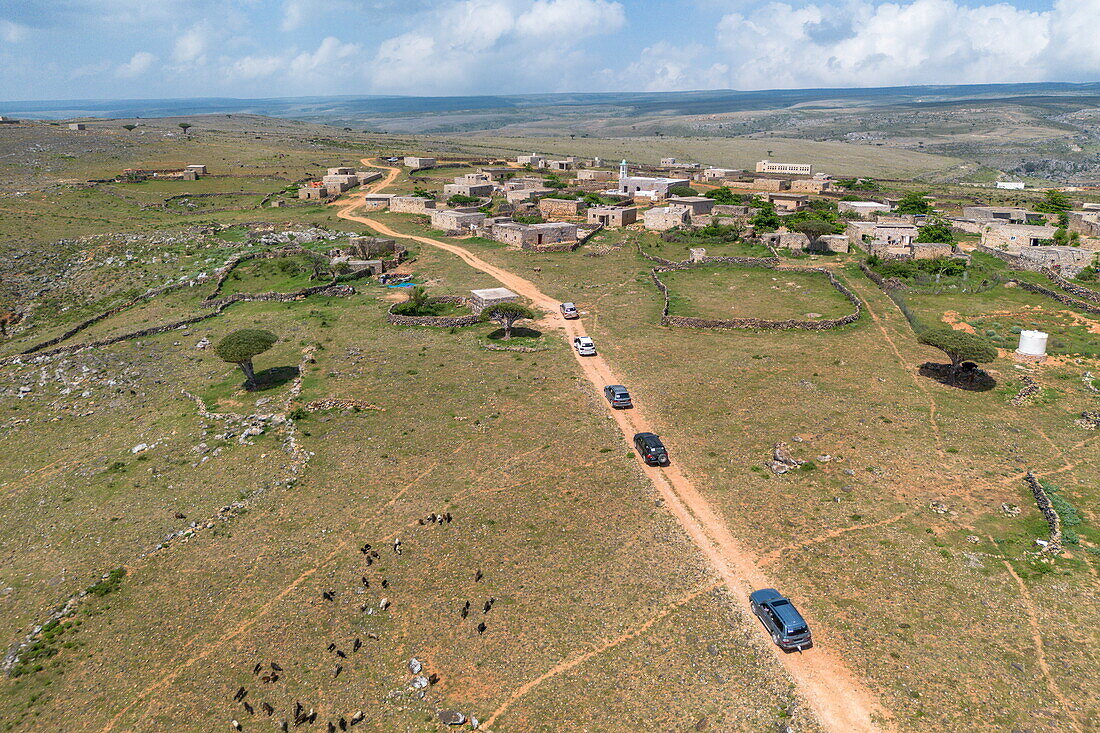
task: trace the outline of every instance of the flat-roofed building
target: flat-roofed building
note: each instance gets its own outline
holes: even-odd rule
[[[431,226],[435,229],[449,232],[453,231],[460,232],[470,231],[481,225],[487,217],[483,212],[470,212],[448,209],[446,210],[437,210],[430,212]]]
[[[617,174],[615,171],[591,169],[582,169],[577,172],[577,179],[580,181],[613,181],[617,179]]]
[[[433,168],[437,165],[437,159],[429,157],[411,156],[406,156],[404,159],[404,165],[414,170]]]
[[[839,213],[853,213],[863,217],[868,217],[881,212],[889,212],[892,207],[888,204],[871,201],[839,201],[837,205]]]
[[[805,208],[809,200],[808,196],[804,194],[786,193],[770,193],[767,197],[779,212],[796,212]]]
[[[761,160],[756,165],[756,172],[760,173],[796,175],[812,175],[812,164],[783,163],[777,163],[766,160]]]
[[[443,197],[450,197],[456,195],[470,197],[484,197],[491,196],[495,190],[495,186],[491,183],[452,183],[444,185],[443,192]]]
[[[670,206],[673,205],[685,206],[691,210],[693,216],[709,214],[713,211],[716,203],[714,199],[701,196],[676,196],[669,197],[667,201]]]
[[[825,178],[819,178],[815,177],[806,179],[795,179],[791,181],[790,188],[792,192],[821,194],[830,191],[834,189],[833,181]]]
[[[436,209],[436,201],[433,199],[415,196],[393,196],[390,201],[390,211],[397,213],[422,214],[427,214]]]
[[[587,223],[592,224],[597,224],[609,227],[619,227],[626,226],[636,223],[638,219],[638,207],[604,206],[590,208],[587,213]]]
[[[540,212],[543,216],[548,218],[555,217],[575,217],[580,216],[586,205],[581,200],[571,199],[543,198],[538,201],[538,207]]]
[[[503,222],[493,224],[489,229],[489,238],[519,248],[530,248],[553,244],[572,244],[578,240],[577,224],[562,222],[550,222],[535,224],[525,224],[514,222]]]
[[[519,301],[519,296],[515,293],[503,287],[495,288],[472,290],[469,300],[471,310],[476,314],[482,313],[486,308],[506,302],[515,302]]]
[[[1050,244],[1057,230],[1052,226],[1016,224],[994,222],[985,227],[982,233],[981,245],[999,249],[1011,249],[1019,247],[1032,247]]]
[[[685,178],[654,177],[638,176],[628,176],[619,178],[619,193],[626,196],[635,197],[635,196],[654,199],[663,199],[668,197],[670,189],[682,186],[690,186],[690,180]]]
[[[517,157],[517,163],[520,165],[528,165],[537,168],[542,168],[546,166],[547,160],[546,156],[533,153],[529,155],[521,155]]]
[[[677,227],[691,225],[691,210],[683,206],[666,206],[648,209],[643,214],[644,225],[646,229],[657,231],[666,231]]]

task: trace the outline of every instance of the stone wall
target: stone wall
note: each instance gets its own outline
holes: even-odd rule
[[[1019,287],[1025,290],[1046,296],[1071,307],[1079,309],[1091,314],[1100,315],[1100,305],[1093,305],[1074,298],[1064,293],[1061,293],[1039,285],[1022,280],[1009,280],[1009,282],[1014,282]]]
[[[1100,303],[1100,293],[1091,289],[1072,282],[1063,277],[1056,271],[1047,267],[1043,267],[1040,271],[1053,282],[1066,291],[1076,296],[1093,302]]]
[[[1045,554],[1059,555],[1063,552],[1062,541],[1062,535],[1061,518],[1055,510],[1048,494],[1037,477],[1029,470],[1026,478],[1038,508],[1048,523],[1050,531],[1049,544],[1041,551]]]
[[[760,265],[760,261],[771,262],[770,258],[733,258],[707,257],[697,261],[678,262],[653,268],[650,275],[664,298],[661,325],[676,327],[713,329],[807,330],[827,330],[854,323],[862,316],[862,301],[829,270],[822,268],[788,268],[781,270],[773,264]],[[745,260],[755,260],[750,266],[764,267],[782,272],[818,273],[824,275],[833,287],[852,303],[855,309],[852,313],[836,319],[810,320],[791,319],[778,321],[753,318],[713,319],[669,315],[669,292],[667,286],[660,280],[659,272],[693,269],[711,264],[729,264],[735,266],[746,266]]]
[[[473,314],[462,316],[411,316],[396,314],[392,310],[402,303],[395,303],[388,309],[386,317],[387,322],[393,325],[410,326],[424,326],[442,328],[455,328],[475,325],[481,321],[479,315]],[[460,296],[438,296],[431,299],[437,302],[448,303],[464,306],[469,306],[469,300]]]
[[[214,309],[210,312],[165,324],[83,344],[73,344],[35,354],[40,357],[50,357],[61,354],[73,354],[87,349],[98,348],[134,339],[156,335],[195,324],[219,315],[232,304],[239,302],[287,302],[301,300],[312,295],[321,295],[329,297],[342,297],[354,294],[355,290],[350,286],[329,283],[288,293],[273,292],[256,294],[238,293],[208,302]],[[17,356],[0,360],[0,365],[11,363],[23,356],[34,354],[44,345],[40,345]]]

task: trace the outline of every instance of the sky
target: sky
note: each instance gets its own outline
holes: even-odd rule
[[[1,0],[0,7],[0,101],[35,100],[293,96],[347,94],[455,95],[565,92],[894,86],[898,85],[1100,80],[1100,0],[518,0]]]

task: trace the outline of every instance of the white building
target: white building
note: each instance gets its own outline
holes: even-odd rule
[[[812,164],[775,163],[765,159],[756,163],[756,173],[763,173],[805,175],[812,175]]]
[[[619,184],[618,193],[628,196],[649,198],[653,200],[667,198],[670,189],[680,186],[690,186],[690,180],[685,178],[629,176],[627,162],[623,160],[620,167]]]
[[[997,181],[995,185],[997,189],[1012,190],[1024,190],[1025,186],[1024,182],[1002,181]]]

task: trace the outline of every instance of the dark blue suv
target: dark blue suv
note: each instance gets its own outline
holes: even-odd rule
[[[807,623],[792,603],[774,589],[761,589],[750,594],[750,604],[753,612],[760,620],[771,635],[775,644],[785,651],[802,650],[812,647],[812,638]]]

